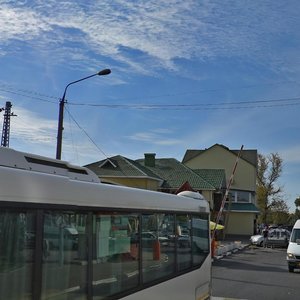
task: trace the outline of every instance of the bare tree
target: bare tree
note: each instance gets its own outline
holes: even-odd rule
[[[257,184],[257,202],[262,214],[260,218],[263,223],[268,223],[268,216],[271,211],[271,209],[280,206],[282,207],[282,202],[285,202],[282,198],[283,188],[278,184],[278,180],[282,173],[282,165],[283,161],[278,153],[271,153],[270,155],[266,156],[259,154],[258,155]]]

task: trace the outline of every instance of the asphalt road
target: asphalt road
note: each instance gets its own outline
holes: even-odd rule
[[[254,247],[251,246],[241,251],[213,262],[212,267],[212,295],[215,297],[221,297],[238,299],[261,300],[300,300],[300,270],[296,270],[295,273],[289,273],[286,261],[286,249],[276,248],[275,249]]]

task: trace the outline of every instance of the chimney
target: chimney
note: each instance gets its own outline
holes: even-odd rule
[[[155,167],[155,158],[156,154],[154,153],[144,153],[144,165],[147,167]]]

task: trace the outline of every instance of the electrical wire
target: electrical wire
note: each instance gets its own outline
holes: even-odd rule
[[[298,105],[300,104],[295,102],[300,102],[300,97],[296,97],[292,98],[286,98],[262,100],[238,101],[223,102],[213,103],[202,103],[180,104],[146,104],[148,103],[140,104],[110,104],[88,103],[72,102],[68,101],[68,105],[78,106],[97,107],[111,109],[125,109],[148,110],[219,110],[242,109],[268,108],[271,107],[280,107]],[[7,88],[7,84],[5,89],[3,86],[6,86],[2,84],[2,88],[0,87],[0,91],[2,91],[26,97],[40,101],[55,104],[55,106],[60,98],[43,94],[28,90],[22,89]],[[223,89],[216,89],[214,90],[205,90],[197,92],[198,93],[209,91],[217,91]],[[147,98],[164,97],[162,96],[155,96],[143,97],[143,99]],[[181,94],[168,94],[163,96],[176,96]],[[241,87],[242,88],[246,88],[255,86],[257,85],[251,85],[253,86]],[[55,101],[44,99],[45,98],[55,99]],[[190,93],[183,93],[184,96]]]
[[[44,99],[40,97],[35,96],[31,95],[33,94],[27,95],[23,93],[12,91],[8,89],[0,88],[0,92],[1,91],[9,93],[16,95],[25,97],[41,101],[42,102],[46,102],[54,104],[57,104],[57,101],[53,101]],[[58,97],[57,99],[59,99]]]
[[[67,107],[65,106],[66,111],[67,111],[69,116],[78,127],[79,129],[83,131],[83,132],[94,145],[105,157],[112,165],[114,168],[118,168],[117,167],[110,159],[106,154],[96,143],[90,136],[79,124],[72,115]],[[119,171],[124,175],[126,176],[126,175],[121,168]]]
[[[196,91],[189,91],[174,93],[169,93],[157,95],[148,95],[150,96],[143,95],[142,98],[145,99],[163,98],[168,97],[192,95],[203,93],[218,92],[230,89],[231,91],[234,90],[246,89],[258,87],[279,85],[286,84],[298,84],[298,81],[284,81],[265,83],[261,83],[249,85],[226,88],[205,89]],[[57,100],[61,98],[58,97],[44,94],[34,91],[27,89],[23,89],[17,88],[8,84],[0,83],[0,90],[7,92],[15,93],[20,92],[22,96],[29,97],[28,95],[23,95],[26,94],[35,95],[35,99],[41,99],[40,97],[53,99]],[[141,97],[118,97],[119,100],[140,100]]]
[[[231,109],[237,109],[260,108],[275,107],[279,106],[283,106],[300,105],[300,97],[296,97],[294,98],[287,98],[264,100],[243,101],[229,102],[207,103],[181,104],[108,104],[86,103],[80,103],[68,102],[69,105],[78,106],[85,106],[106,108],[119,109],[129,109],[152,110],[162,109],[167,110],[202,110]]]
[[[72,115],[67,107],[65,105],[65,108],[68,113],[70,117],[80,130],[82,130],[82,131],[100,152],[108,159],[108,157],[105,153],[96,143],[87,132],[75,119]]]

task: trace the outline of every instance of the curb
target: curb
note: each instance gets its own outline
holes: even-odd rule
[[[216,255],[212,258],[212,261],[217,260],[219,260],[225,257],[229,256],[242,250],[249,246],[251,244],[241,244],[241,242],[234,242],[226,245],[222,245],[218,246],[215,250]]]

